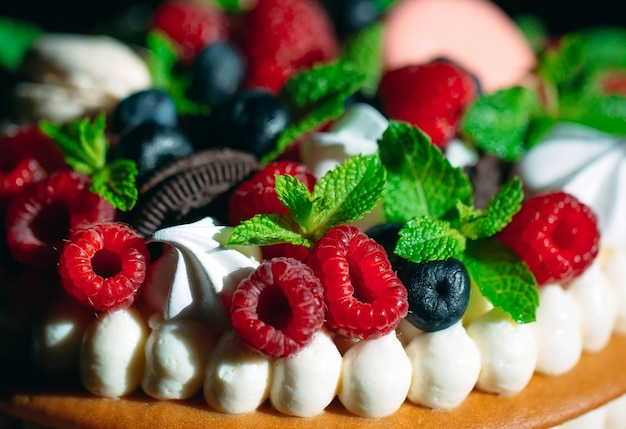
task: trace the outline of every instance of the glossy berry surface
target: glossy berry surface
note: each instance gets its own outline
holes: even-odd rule
[[[242,56],[231,42],[224,41],[214,43],[201,50],[195,58],[191,68],[192,75],[189,93],[190,97],[211,106],[226,100],[234,94],[241,87],[245,74],[245,68]]]
[[[316,182],[315,178],[302,163],[286,160],[272,162],[257,172],[250,178],[239,185],[229,200],[229,219],[232,225],[237,225],[243,220],[249,219],[258,214],[269,214],[280,213],[288,215],[286,207],[281,203],[275,189],[276,175],[290,175],[300,180],[311,193]]]
[[[230,311],[232,326],[245,341],[262,354],[274,358],[281,358],[294,355],[313,340],[313,336],[323,327],[324,317],[323,289],[319,280],[307,265],[290,258],[276,258],[263,263],[246,279],[239,284],[232,297]]]
[[[449,61],[443,60],[436,60],[429,63],[416,65],[410,65],[388,71],[382,77],[378,91],[378,96],[384,114],[390,119],[404,121],[417,126],[431,138],[433,144],[442,148],[453,138],[457,135],[459,120],[466,106],[478,96],[478,88],[475,78],[464,70]]]
[[[452,258],[442,261],[431,261],[420,263],[407,262],[397,274],[408,291],[409,311],[406,318],[414,326],[424,331],[431,332],[441,330],[453,325],[461,319],[467,308],[469,301],[471,285],[469,275],[464,265],[458,260]]]
[[[254,8],[244,17],[238,37],[240,46],[249,66],[245,85],[251,88],[264,88],[276,94],[281,89],[285,81],[299,70],[317,63],[335,58],[339,52],[339,45],[334,33],[332,22],[323,8],[316,0],[264,0],[258,2]]]
[[[265,91],[257,90],[240,91],[229,99],[215,107],[211,120],[211,131],[213,141],[219,146],[235,148],[259,156],[273,149],[279,134],[289,125],[291,118],[288,107],[280,98]]]
[[[90,226],[95,223],[112,221],[115,216],[115,211],[108,201],[89,190],[89,180],[87,176],[68,170],[62,170],[51,175],[29,188],[13,199],[6,214],[7,243],[15,260],[32,267],[43,268],[54,268],[64,242],[76,231]]]
[[[307,261],[321,281],[324,288],[324,298],[326,305],[326,327],[331,331],[347,337],[362,339],[371,339],[383,336],[393,331],[401,319],[407,315],[408,306],[407,299],[407,291],[392,269],[383,247],[353,226],[338,226],[329,230],[325,236],[316,243],[309,256]]]
[[[14,133],[0,138],[0,212],[4,211],[13,197],[29,186],[46,178],[48,174],[67,167],[60,151],[54,142],[48,137],[44,135],[36,127],[26,126],[19,129]]]
[[[536,195],[525,202],[509,224],[500,232],[499,238],[524,260],[540,285],[553,282],[564,283],[583,273],[598,255],[600,235],[595,213],[573,196],[564,192],[554,192],[546,194]]]
[[[378,9],[372,0],[326,0],[322,2],[333,22],[336,33],[339,39],[343,39],[358,32],[376,21],[379,15]]]
[[[173,99],[164,91],[157,89],[147,89],[130,95],[121,101],[115,108],[111,116],[111,130],[115,132],[120,132],[146,122],[153,122],[164,126],[175,127],[178,123],[178,113]]]
[[[162,2],[153,14],[152,30],[159,30],[166,34],[177,46],[181,60],[188,63],[194,58],[196,54],[206,46],[217,41],[224,40],[228,37],[228,21],[222,12],[214,7],[204,2],[194,2],[178,0]]]
[[[152,172],[178,159],[191,154],[194,150],[192,143],[179,128],[165,126],[152,122],[144,122],[122,134],[113,152],[115,157],[130,159],[136,162],[138,173],[137,179],[139,183]]]
[[[97,224],[77,234],[64,245],[60,258],[58,269],[64,289],[79,302],[97,311],[111,311],[131,307],[145,279],[149,258],[148,248],[144,240],[124,224],[111,222]]]

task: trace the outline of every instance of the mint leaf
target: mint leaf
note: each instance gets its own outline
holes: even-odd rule
[[[108,200],[114,208],[124,211],[130,211],[134,206],[138,197],[138,192],[135,181],[138,172],[135,162],[127,159],[117,159],[103,168],[94,173],[91,179],[90,190]]]
[[[85,174],[90,175],[103,168],[106,163],[106,157],[109,144],[104,132],[106,125],[106,119],[104,114],[100,114],[91,124],[89,117],[65,124],[57,124],[46,121],[41,121],[39,126],[43,133],[55,140],[65,157],[67,164],[74,170]]]
[[[385,184],[385,171],[377,155],[356,155],[349,158],[324,175],[316,184],[313,191],[314,216],[315,222],[311,231],[314,239],[319,239],[331,227],[357,220],[365,213],[371,211],[382,197]]]
[[[220,7],[226,10],[233,11],[237,11],[241,10],[240,0],[214,0]]]
[[[559,85],[563,85],[572,82],[581,71],[585,60],[584,55],[584,43],[581,37],[575,34],[566,35],[561,38],[557,49],[547,49],[543,51],[537,71],[538,75],[546,82]]]
[[[373,2],[377,8],[380,12],[383,12],[390,8],[397,1],[395,0],[373,0]]]
[[[88,117],[65,124],[57,124],[41,120],[39,126],[42,132],[52,138],[57,144],[63,154],[68,165],[76,171],[90,176],[91,180],[90,190],[109,201],[114,208],[126,211],[133,208],[138,197],[138,193],[135,182],[137,174],[137,168],[135,162],[127,159],[119,159],[107,164],[109,144],[105,134],[106,120],[105,114],[102,113],[95,118],[92,123]]]
[[[563,94],[561,104],[561,115],[563,119],[581,124],[609,133],[617,135],[622,135],[626,134],[626,122],[623,117],[626,117],[626,97],[620,94],[604,95],[597,92],[583,90],[578,92],[574,91]]]
[[[471,105],[463,116],[461,125],[462,133],[484,151],[509,161],[516,161],[524,154],[527,148],[524,142],[533,118],[542,114],[542,108],[537,96],[531,89],[523,87],[513,87],[490,94],[481,96]]]
[[[489,300],[495,307],[499,308],[511,316],[513,320],[519,323],[529,323],[535,321],[537,308],[539,304],[539,296],[536,286],[536,281],[525,263],[506,246],[497,240],[493,239],[469,241],[463,257],[464,264],[480,290],[483,296]]]
[[[280,95],[289,105],[292,116],[292,124],[283,131],[277,140],[275,149],[264,156],[262,162],[269,162],[281,153],[301,135],[314,130],[319,126],[329,120],[338,118],[345,110],[344,104],[346,99],[360,87],[365,77],[363,73],[357,70],[352,63],[344,61],[338,61],[330,63],[322,64],[300,72],[287,81],[281,91]]]
[[[385,172],[377,155],[355,155],[325,174],[316,184],[312,193],[297,179],[288,175],[276,177],[276,191],[280,200],[289,212],[291,216],[279,215],[258,215],[234,228],[230,244],[273,244],[284,242],[309,246],[316,242],[332,227],[359,219],[365,213],[371,210],[381,198],[385,182]]]
[[[299,229],[295,222],[287,216],[283,214],[259,214],[250,219],[243,221],[233,229],[228,242],[229,245],[243,245],[247,244],[262,245],[270,245],[288,242],[297,245],[311,246],[311,242],[299,233]]]
[[[460,224],[460,230],[462,234],[468,238],[473,240],[490,237],[504,228],[511,220],[514,214],[518,212],[521,207],[523,196],[522,182],[517,176],[504,185],[485,208],[484,210],[477,210],[459,202]]]
[[[451,228],[449,223],[445,221],[437,220],[427,217],[417,217],[407,222],[405,226],[398,232],[399,238],[394,253],[410,261],[417,263],[432,260],[444,260],[462,254],[466,246],[466,239],[458,230]]]
[[[0,66],[12,72],[16,72],[21,64],[24,56],[36,40],[43,32],[38,26],[28,23],[23,22],[0,16],[0,45],[3,49],[0,49]]]
[[[378,143],[380,157],[387,171],[387,186],[384,197],[384,209],[388,222],[405,222],[417,216],[427,216],[437,219],[441,218],[454,208],[457,199],[469,205],[472,200],[472,189],[470,181],[461,169],[453,167],[437,147],[432,145],[429,138],[417,128],[401,122],[391,121],[387,129]]]
[[[175,103],[177,110],[180,114],[207,114],[209,111],[208,107],[190,100],[186,94],[191,82],[191,77],[187,74],[179,74],[175,72],[178,62],[178,52],[176,46],[167,35],[159,31],[150,31],[147,36],[147,47],[150,52],[148,64],[153,83],[153,87],[160,89],[166,92],[171,96]]]
[[[275,187],[276,192],[280,201],[288,210],[290,215],[298,225],[308,225],[313,207],[312,197],[305,184],[293,176],[287,175],[276,176]]]
[[[342,53],[342,60],[352,64],[356,70],[362,71],[364,75],[361,91],[368,96],[375,96],[380,79],[382,75],[382,49],[383,27],[381,23],[377,21],[359,32],[356,35],[349,39]]]

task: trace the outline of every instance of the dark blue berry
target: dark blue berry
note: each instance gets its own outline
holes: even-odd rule
[[[192,78],[189,93],[189,97],[211,106],[223,101],[233,95],[239,88],[245,73],[244,63],[241,55],[230,42],[217,42],[209,45],[197,54],[192,65],[191,74]]]
[[[176,127],[178,122],[177,110],[174,102],[170,96],[164,91],[157,89],[147,89],[135,93],[125,98],[117,105],[112,114],[110,127],[113,132],[121,132],[145,122],[153,122],[165,126],[172,127]]]
[[[249,90],[238,92],[227,101],[217,106],[213,111],[210,118],[210,133],[213,137],[213,146],[228,147],[251,153],[258,157],[273,149],[278,136],[290,124],[290,113],[286,104],[276,96],[262,90]]]
[[[324,4],[334,24],[335,30],[338,38],[343,39],[361,30],[376,21],[379,16],[379,11],[372,0],[325,0]]]
[[[136,162],[138,171],[137,181],[140,182],[152,172],[178,159],[191,154],[195,149],[189,140],[178,128],[165,126],[152,122],[145,122],[130,129],[122,135],[114,149],[114,157],[130,159]]]
[[[451,258],[447,260],[431,261],[420,263],[407,262],[398,273],[398,277],[407,288],[408,294],[409,311],[406,319],[415,326],[424,331],[431,332],[444,329],[452,325],[461,319],[468,306],[470,294],[470,277],[464,265],[458,260]]]
[[[404,223],[387,222],[372,227],[365,232],[369,237],[373,239],[384,248],[394,271],[397,271],[408,261],[394,253],[395,248],[399,238],[398,234],[399,230],[403,227]]]

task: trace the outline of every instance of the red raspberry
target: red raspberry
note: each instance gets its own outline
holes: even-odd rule
[[[241,49],[249,64],[249,75],[246,82],[249,87],[262,87],[276,93],[280,90],[287,79],[300,69],[312,66],[313,64],[335,58],[339,52],[339,45],[330,19],[323,8],[314,0],[261,0],[244,18],[241,26],[240,43]]]
[[[65,240],[75,231],[99,222],[106,222],[114,219],[115,211],[109,202],[89,190],[89,177],[66,169],[52,174],[43,180],[25,190],[13,199],[6,213],[7,244],[15,260],[33,267],[42,268],[54,268],[58,260],[58,254]]]
[[[120,223],[109,222],[95,225],[76,234],[73,239],[65,244],[60,257],[58,269],[62,283],[67,292],[81,303],[98,311],[111,311],[131,307],[145,278],[149,257],[148,249],[144,240],[127,226]]]
[[[564,192],[554,192],[535,196],[526,201],[507,227],[501,231],[498,237],[525,261],[540,285],[552,282],[566,282],[581,274],[592,263],[598,252],[600,235],[597,225],[596,217],[592,210],[571,195]]]
[[[321,328],[324,320],[323,291],[320,281],[309,267],[301,262],[290,258],[276,258],[263,263],[247,278],[240,283],[232,297],[230,314],[233,327],[245,341],[262,354],[274,358],[281,358],[294,355],[311,342],[314,336]]]
[[[442,60],[437,60],[429,63],[417,65],[411,65],[388,71],[384,74],[379,85],[378,94],[383,111],[390,119],[404,121],[417,126],[431,138],[433,144],[442,148],[457,134],[459,120],[465,107],[477,97],[479,91],[475,79],[468,73],[459,67],[448,61]]]
[[[269,214],[280,213],[288,215],[288,211],[279,200],[275,190],[275,175],[290,175],[300,180],[312,192],[316,179],[302,163],[286,160],[270,163],[240,185],[231,196],[229,200],[229,218],[232,225],[237,225],[243,220],[249,219],[258,214]]]
[[[322,282],[325,291],[324,296],[327,309],[326,324],[328,329],[341,335],[362,339],[371,339],[383,336],[393,331],[402,318],[406,316],[408,310],[407,291],[392,269],[384,248],[355,227],[345,225],[332,228],[314,247],[307,261]]]
[[[619,95],[626,96],[626,72],[622,70],[611,70],[606,72],[601,75],[598,81],[599,88],[601,93],[608,95]]]
[[[224,40],[228,37],[227,20],[221,11],[204,2],[188,1],[174,1],[163,2],[155,11],[152,27],[160,30],[168,36],[178,45],[180,58],[182,62],[188,63],[195,57],[198,52],[208,45],[218,41]]]
[[[44,135],[35,127],[28,126],[20,129],[13,134],[0,139],[0,152],[2,156],[0,160],[0,211],[4,211],[8,205],[12,197],[19,193],[25,188],[43,179],[51,172],[67,168],[63,156],[53,140]]]

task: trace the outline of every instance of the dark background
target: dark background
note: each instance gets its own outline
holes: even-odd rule
[[[110,20],[134,2],[127,0],[107,0],[103,1],[85,0],[48,0],[44,1],[24,0],[0,0],[0,15],[8,15],[25,19],[40,25],[49,31],[90,32],[95,24]],[[613,25],[626,26],[626,14],[623,0],[592,0],[584,2],[580,0],[569,1],[559,0],[493,0],[513,17],[522,14],[533,14],[543,19],[550,34],[557,35],[599,25]],[[146,0],[150,4],[155,5],[159,0]]]

